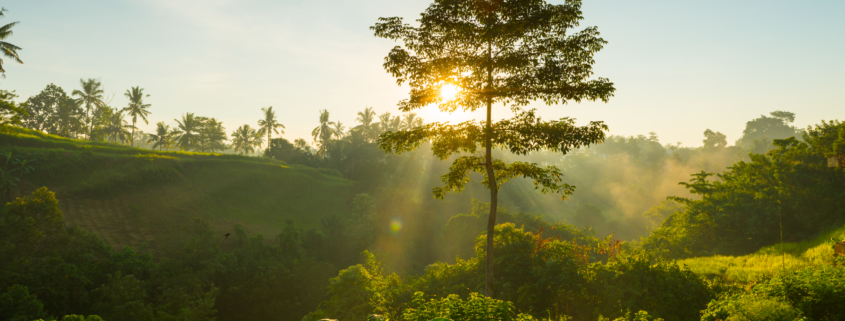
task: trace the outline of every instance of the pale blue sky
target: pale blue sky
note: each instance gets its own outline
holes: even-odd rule
[[[255,126],[261,107],[274,106],[281,122],[287,126],[286,139],[307,138],[317,124],[318,110],[329,109],[331,118],[352,126],[357,111],[372,105],[379,112],[397,112],[395,104],[407,94],[381,67],[383,57],[396,43],[373,37],[369,28],[380,16],[400,16],[414,20],[431,0],[335,0],[331,1],[211,0],[14,0],[1,3],[9,11],[2,22],[21,21],[9,41],[23,48],[20,53],[25,65],[16,65],[4,58],[7,78],[0,81],[1,88],[16,90],[24,100],[53,82],[69,92],[78,87],[79,78],[101,78],[108,93],[116,93],[112,106],[125,106],[124,91],[131,86],[142,86],[151,96],[151,124],[139,126],[149,132],[158,120],[173,124],[173,119],[186,112],[220,118],[230,132],[245,123]],[[777,1],[583,0],[584,26],[596,25],[609,43],[597,57],[596,76],[611,78],[618,90],[611,103],[588,103],[554,106],[537,105],[545,118],[574,117],[580,121],[605,120],[614,135],[633,135],[656,131],[664,143],[679,141],[688,146],[700,146],[704,129],[723,131],[731,143],[739,137],[746,121],[777,109],[797,112],[796,125],[804,127],[824,119],[845,119],[845,1]],[[419,112],[427,120],[463,120],[472,115],[441,116],[432,109]],[[503,106],[493,112],[501,117],[510,115]]]

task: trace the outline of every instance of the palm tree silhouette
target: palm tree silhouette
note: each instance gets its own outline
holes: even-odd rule
[[[18,50],[22,50],[23,49],[13,44],[3,41],[7,38],[13,35],[12,28],[20,22],[13,22],[0,27],[0,52],[5,56],[21,64],[23,64],[17,53]],[[4,60],[0,59],[0,75],[5,79],[5,70],[3,67],[3,61]],[[4,8],[0,8],[0,17],[5,17],[4,12],[9,11]]]
[[[173,137],[176,133],[175,131],[170,129],[171,128],[162,121],[157,123],[156,134],[150,134],[150,137],[148,139],[148,143],[153,143],[152,149],[159,148],[160,151],[165,147],[171,147]]]
[[[83,90],[75,90],[72,92],[72,96],[78,96],[76,102],[80,105],[84,105],[86,109],[86,119],[90,124],[89,133],[89,140],[93,140],[93,129],[95,121],[93,117],[89,117],[93,108],[97,107],[101,107],[105,105],[103,101],[104,93],[101,82],[92,78],[86,80],[80,79],[80,84]]]
[[[360,123],[359,127],[363,135],[367,141],[372,141],[375,135],[376,130],[374,122],[377,116],[372,107],[365,107],[365,110],[357,113],[358,117],[355,119]]]
[[[137,119],[139,117],[148,125],[147,116],[151,112],[147,109],[152,105],[143,103],[143,97],[145,97],[143,93],[143,88],[137,87],[131,87],[131,91],[128,89],[124,95],[129,99],[129,105],[122,110],[128,112],[128,115],[132,117],[132,132],[130,140],[130,146],[134,146],[134,136]],[[149,98],[149,95],[145,96]]]
[[[337,125],[333,122],[329,121],[329,112],[326,110],[322,110],[320,113],[320,117],[319,119],[320,125],[315,128],[312,132],[313,137],[315,142],[316,142],[320,145],[317,154],[321,156],[325,156],[328,146],[329,142],[333,137],[339,135],[334,127]]]
[[[260,146],[261,138],[258,134],[256,130],[245,124],[235,130],[232,134],[232,148],[238,153],[242,155],[246,155],[248,153],[253,153],[256,146]]]
[[[337,121],[334,126],[335,136],[339,138],[339,139],[344,137],[345,136],[346,126],[345,126],[339,121]]]
[[[194,148],[197,144],[197,131],[200,124],[193,113],[187,113],[182,116],[182,120],[174,119],[177,123],[177,129],[176,146],[183,150],[188,150]]]
[[[126,141],[128,136],[130,135],[128,128],[135,127],[130,125],[124,119],[123,111],[121,110],[113,109],[111,115],[108,116],[107,123],[105,130],[108,140],[114,143]]]
[[[286,127],[277,121],[275,113],[272,106],[261,109],[264,114],[264,119],[259,120],[258,123],[259,127],[258,131],[258,135],[262,136],[266,134],[267,136],[267,148],[269,148],[272,133],[280,134],[284,134],[284,130],[277,130],[280,128],[284,129]]]
[[[423,125],[423,121],[422,118],[417,117],[417,113],[408,113],[404,118],[401,123],[401,129],[405,130],[415,128],[413,127],[418,127]]]

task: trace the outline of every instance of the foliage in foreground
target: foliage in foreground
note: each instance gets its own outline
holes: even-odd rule
[[[511,302],[516,310],[536,318],[556,318],[572,317],[577,320],[594,320],[602,316],[614,318],[624,317],[627,311],[648,311],[651,315],[669,320],[694,320],[700,316],[699,312],[715,295],[714,289],[701,277],[672,263],[660,262],[653,264],[649,255],[635,254],[610,259],[608,263],[588,263],[591,248],[525,231],[510,224],[497,225],[495,243],[498,285],[496,299]],[[476,241],[476,257],[453,264],[437,263],[428,267],[424,275],[404,279],[383,273],[377,263],[354,266],[340,272],[329,287],[328,300],[321,303],[320,309],[303,320],[334,318],[346,320],[364,320],[370,314],[386,314],[392,319],[398,319],[414,300],[416,291],[425,293],[425,299],[451,297],[469,298],[484,287],[484,249],[485,238],[482,234]]]
[[[817,265],[796,271],[784,273],[770,279],[764,280],[755,285],[748,291],[741,291],[729,294],[708,304],[707,309],[703,312],[702,321],[733,320],[808,320],[824,321],[842,320],[845,315],[845,268],[826,265]]]
[[[150,256],[136,253],[130,247],[116,252],[96,236],[77,227],[66,227],[55,196],[44,187],[29,196],[8,203],[0,217],[0,277],[0,320],[19,320],[48,319],[52,316],[76,314],[95,314],[107,320],[212,320],[216,318],[230,320],[239,318],[297,320],[320,301],[328,278],[335,270],[330,264],[318,261],[305,251],[299,230],[290,226],[273,242],[265,242],[261,236],[248,238],[244,230],[236,228],[234,239],[236,247],[230,254],[219,251],[221,238],[204,222],[197,220],[185,233],[185,240],[164,249],[167,254],[154,263]]]

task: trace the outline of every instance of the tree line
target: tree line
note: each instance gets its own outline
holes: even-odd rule
[[[14,91],[1,91],[0,98],[4,105],[4,123],[20,126],[64,137],[91,141],[112,143],[150,149],[207,152],[222,152],[229,151],[243,155],[256,154],[269,148],[274,135],[284,135],[285,126],[280,122],[272,106],[261,108],[262,116],[255,127],[245,124],[237,128],[229,134],[221,121],[216,118],[187,113],[174,120],[176,124],[172,127],[163,121],[157,122],[154,133],[145,133],[137,128],[141,121],[148,125],[151,105],[145,102],[144,98],[151,97],[139,86],[125,90],[124,96],[130,101],[123,107],[112,107],[113,98],[106,95],[101,81],[90,78],[80,80],[79,89],[75,89],[69,94],[59,86],[51,83],[35,96],[29,97],[24,103],[15,103],[13,99],[18,97]],[[327,156],[332,141],[345,139],[351,136],[353,131],[358,132],[369,142],[375,142],[379,134],[389,131],[398,131],[423,125],[423,120],[414,113],[408,113],[401,117],[392,115],[388,112],[377,115],[371,106],[357,113],[357,125],[348,129],[341,121],[332,121],[328,110],[319,110],[319,124],[312,132],[313,143],[300,138],[294,142],[297,148],[322,158]]]

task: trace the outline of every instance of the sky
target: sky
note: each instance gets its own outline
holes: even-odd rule
[[[289,140],[304,138],[311,141],[311,130],[318,125],[319,110],[328,109],[332,119],[354,127],[357,112],[369,106],[381,112],[399,113],[395,104],[407,96],[408,88],[398,86],[382,67],[384,57],[398,42],[374,37],[369,28],[381,17],[399,16],[413,22],[432,0],[321,0],[299,1],[259,0],[9,0],[2,4],[8,11],[2,23],[21,21],[7,41],[21,47],[22,66],[4,58],[7,79],[0,79],[0,89],[15,90],[23,101],[53,82],[70,94],[82,78],[99,78],[116,108],[128,104],[123,94],[133,85],[144,88],[151,106],[150,124],[141,124],[137,127],[150,133],[158,120],[174,126],[174,119],[187,112],[220,119],[229,132],[246,123],[255,127],[263,107],[273,106]],[[723,132],[731,144],[740,137],[747,121],[780,109],[797,113],[796,126],[805,127],[826,120],[845,118],[845,0],[782,1],[778,0],[689,1],[683,0],[583,0],[584,26],[597,26],[608,44],[596,57],[595,76],[609,78],[618,90],[609,103],[587,102],[550,106],[533,104],[545,119],[576,118],[580,124],[602,119],[609,125],[611,134],[629,136],[656,132],[663,143],[679,142],[686,146],[701,146],[705,129]],[[481,114],[442,114],[433,107],[417,112],[428,121],[463,121]],[[510,117],[507,107],[494,107],[494,118]]]

